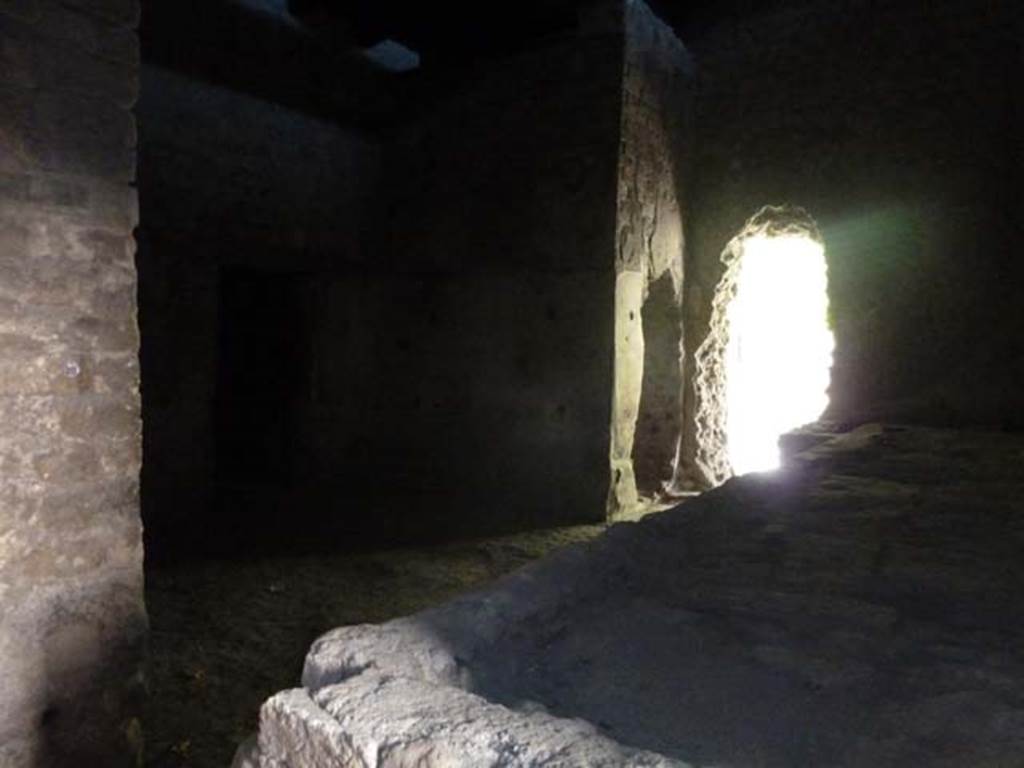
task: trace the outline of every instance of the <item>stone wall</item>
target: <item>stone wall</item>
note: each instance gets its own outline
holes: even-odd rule
[[[611,515],[633,511],[643,498],[650,500],[661,492],[663,484],[672,480],[674,459],[681,428],[682,394],[683,199],[692,117],[693,68],[687,51],[668,26],[658,19],[642,1],[630,0],[625,3],[625,43],[618,176],[618,204],[616,226],[615,372],[610,447],[612,481],[608,504]]]
[[[289,287],[318,285],[368,259],[364,221],[376,184],[380,145],[371,125],[388,92],[364,66],[337,54],[288,20],[229,3],[211,3],[194,19],[191,10],[167,4],[143,15],[143,66],[139,110],[139,186],[140,196],[139,265],[145,443],[142,492],[148,555],[155,559],[245,548],[239,533],[258,532],[275,541],[277,524],[296,524],[295,514],[279,516],[278,497],[300,498],[293,489],[304,481],[281,463],[269,473],[262,469],[282,454],[298,467],[311,450],[306,444],[334,425],[314,423],[310,409],[285,399],[267,376],[290,365],[289,349],[310,345],[312,331],[289,298]],[[251,336],[283,321],[295,337],[278,361],[247,367]],[[263,302],[245,313],[245,303]],[[323,511],[310,507],[311,521]],[[361,98],[375,85],[374,98]]]
[[[1013,288],[1024,275],[1017,255],[1020,216],[1020,111],[1016,95],[1021,27],[1019,4],[1004,2],[875,3],[849,0],[839,3],[797,2],[770,14],[750,16],[692,42],[701,77],[694,193],[690,215],[687,299],[688,366],[707,333],[711,301],[723,268],[721,253],[749,216],[766,204],[803,205],[821,227],[829,263],[832,315],[837,344],[833,372],[831,417],[853,422],[868,419],[1021,427],[1022,308]],[[687,399],[687,423],[693,423],[694,398]]]
[[[603,519],[607,502],[617,269],[641,274],[643,296],[652,285],[646,330],[652,337],[640,416],[642,481],[650,494],[669,478],[678,430],[682,227],[679,185],[691,78],[681,45],[641,2],[607,2],[582,13],[577,27],[526,51],[456,71],[437,70],[381,82],[365,114],[347,112],[326,87],[323,101],[289,95],[287,82],[301,90],[323,74],[288,63],[287,44],[265,40],[269,58],[282,54],[281,75],[242,79],[226,75],[251,64],[246,43],[225,51],[192,42],[188,58],[174,52],[174,17],[149,28],[141,105],[141,312],[147,421],[143,497],[151,556],[234,549],[360,546]],[[328,63],[341,83],[365,84],[366,73],[341,60]],[[303,34],[278,18],[280,40]],[[633,442],[621,448],[628,464]]]
[[[607,439],[611,393],[617,161],[620,129],[623,36],[621,10],[605,3],[570,34],[534,50],[483,65],[466,74],[456,88],[443,90],[399,137],[387,160],[390,195],[381,226],[391,235],[383,251],[388,291],[397,298],[379,314],[381,366],[369,381],[387,383],[367,401],[375,426],[365,437],[362,462],[384,460],[381,488],[411,501],[395,510],[403,519],[399,529],[413,535],[449,535],[603,519],[608,478]]]
[[[221,50],[208,30],[177,52],[181,16],[165,9],[143,25],[145,62],[140,105],[140,308],[146,421],[143,502],[150,557],[295,547],[349,547],[602,518],[607,482],[615,198],[622,83],[622,13],[610,2],[582,18],[579,30],[540,48],[464,70],[381,82],[343,58],[290,56],[318,43],[280,18],[255,18],[243,8],[220,11],[263,36],[264,59],[280,59],[281,71],[256,60],[244,40]],[[334,93],[359,93],[370,77],[376,98],[359,107]],[[251,66],[261,67],[263,78],[238,75]],[[211,28],[227,27],[216,13]]]
[[[146,622],[142,599],[142,548],[138,504],[140,439],[133,227],[136,223],[134,105],[138,82],[137,4],[131,0],[5,0],[0,3],[0,692],[0,764],[14,768],[135,765],[141,750],[141,728],[136,716],[142,686],[141,655]]]

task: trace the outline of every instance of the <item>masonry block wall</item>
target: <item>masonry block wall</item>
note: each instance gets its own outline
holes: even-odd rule
[[[725,245],[761,205],[789,203],[803,206],[816,218],[826,241],[835,341],[831,416],[854,423],[867,419],[1021,427],[1024,350],[1018,333],[1023,311],[1016,288],[1024,274],[1018,256],[1021,175],[1019,81],[1021,5],[1010,2],[875,3],[849,0],[839,3],[801,2],[773,13],[749,16],[691,43],[698,63],[700,93],[686,298],[688,351],[692,355],[706,336],[708,317]],[[687,424],[692,421],[693,398],[688,399]]]
[[[142,548],[138,501],[140,438],[133,226],[136,222],[134,105],[138,83],[137,3],[130,0],[5,0],[0,3],[0,693],[0,765],[16,768],[135,765],[141,749],[141,725],[136,717],[142,686],[141,660],[146,621],[142,599]]]

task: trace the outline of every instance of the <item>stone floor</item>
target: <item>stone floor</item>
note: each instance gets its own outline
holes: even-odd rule
[[[384,625],[340,628],[314,643],[306,660],[302,686],[272,697],[263,707],[259,738],[239,763],[264,768],[305,768],[309,766],[702,766],[915,766],[991,768],[1024,764],[1024,435],[867,426],[817,445],[794,458],[787,472],[743,477],[674,509],[614,527],[594,541],[567,548],[477,593]]]
[[[275,558],[247,562],[207,561],[150,569],[147,575],[147,605],[151,626],[151,673],[145,721],[146,768],[227,768],[238,744],[256,729],[260,704],[274,692],[295,683],[301,672],[304,655],[316,636],[337,625],[384,621],[440,603],[458,593],[488,583],[499,576],[566,545],[594,538],[603,528],[592,526],[538,532],[435,547],[360,554]]]

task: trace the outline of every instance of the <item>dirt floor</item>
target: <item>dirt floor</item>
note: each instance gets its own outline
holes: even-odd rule
[[[481,586],[564,545],[593,538],[602,530],[602,526],[582,526],[419,549],[406,549],[367,554],[278,558],[247,562],[218,561],[193,563],[150,570],[147,574],[147,606],[151,624],[150,694],[145,715],[146,765],[150,768],[228,768],[237,744],[256,729],[259,705],[274,692],[297,685],[306,651],[315,638],[336,626],[381,622],[443,602],[455,594]]]

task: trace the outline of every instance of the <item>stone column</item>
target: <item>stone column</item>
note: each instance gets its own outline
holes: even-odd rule
[[[681,347],[674,351],[676,369],[681,365],[682,347],[683,224],[682,179],[692,94],[693,70],[689,55],[670,27],[657,18],[642,0],[626,0],[624,7],[624,62],[616,237],[615,368],[610,451],[611,483],[608,506],[611,517],[634,510],[639,501],[634,465],[635,449],[650,450],[652,445],[634,446],[641,412],[649,414],[644,426],[647,440],[667,441],[667,446],[653,446],[656,453],[671,457],[681,424],[682,396],[679,375],[668,385],[645,378],[645,337],[642,318],[651,285],[663,277],[671,281],[674,308],[671,313]],[[655,417],[666,423],[653,425],[660,436],[652,436],[650,428]],[[671,469],[666,458],[664,481],[671,481]]]
[[[142,589],[142,551],[138,499],[140,437],[133,227],[136,223],[134,106],[138,79],[137,0],[0,0],[0,763],[4,768],[136,765],[141,755],[141,728],[137,716],[142,683],[142,650],[146,626]]]

